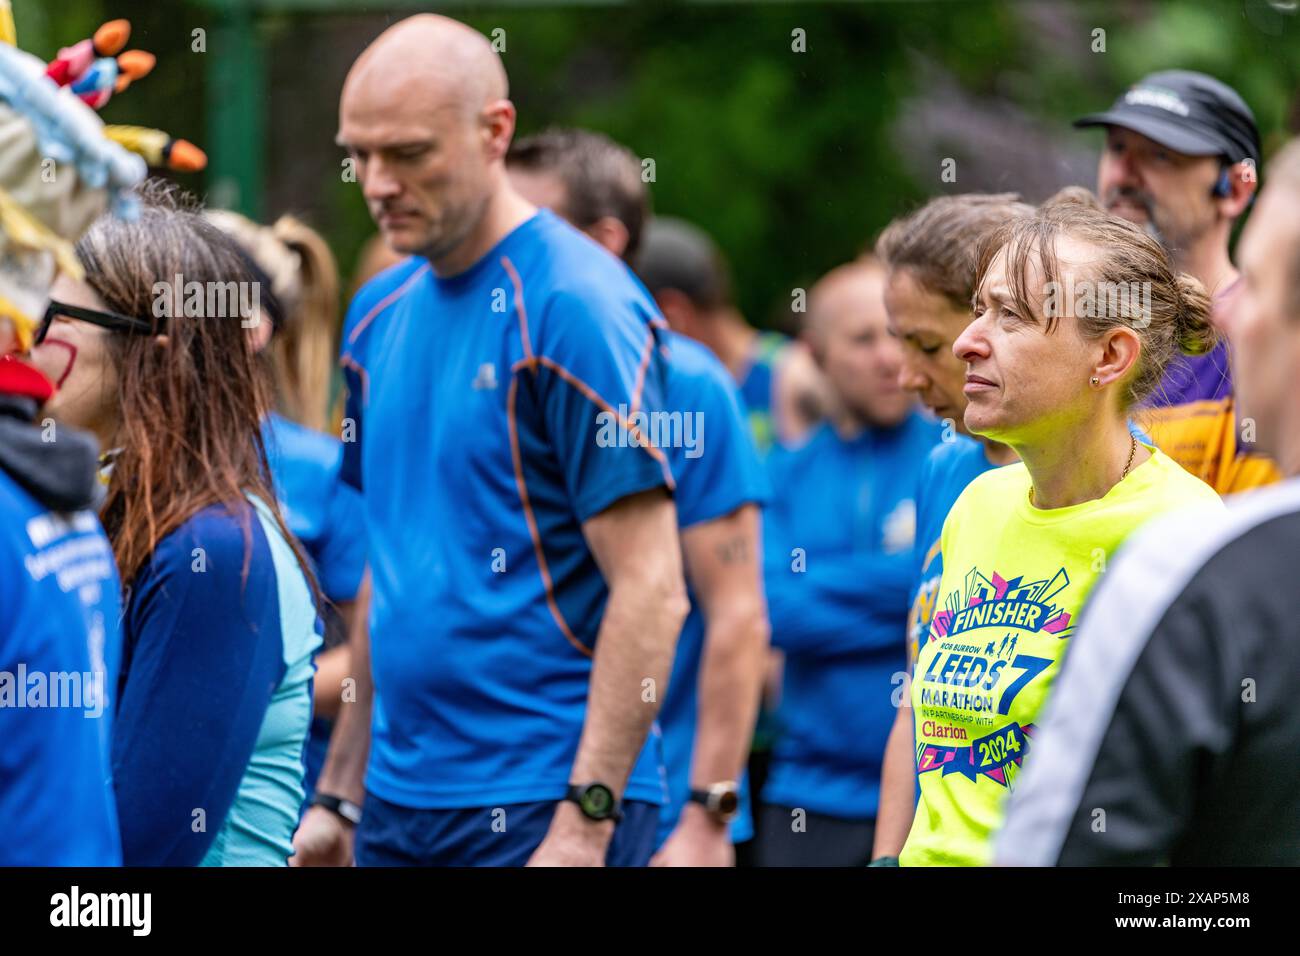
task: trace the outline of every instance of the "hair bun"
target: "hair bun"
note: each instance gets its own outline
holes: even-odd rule
[[[1095,194],[1086,188],[1079,186],[1068,186],[1059,190],[1043,202],[1040,208],[1046,211],[1065,206],[1080,206],[1099,211],[1105,211]]]
[[[1207,353],[1220,343],[1220,334],[1210,321],[1211,301],[1202,283],[1189,273],[1181,273],[1176,276],[1176,285],[1178,300],[1175,318],[1175,338],[1180,350],[1186,355],[1199,355]]]

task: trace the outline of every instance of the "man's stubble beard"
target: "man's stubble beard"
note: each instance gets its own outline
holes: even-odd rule
[[[1174,254],[1168,234],[1157,223],[1157,205],[1150,195],[1133,188],[1124,187],[1122,188],[1112,188],[1106,195],[1103,201],[1104,208],[1110,215],[1119,215],[1113,211],[1117,199],[1122,198],[1140,204],[1146,213],[1145,220],[1141,223],[1132,223],[1138,226],[1150,237],[1159,243],[1169,256]]]
[[[1193,249],[1214,226],[1213,218],[1192,224],[1186,228],[1177,228],[1168,223],[1163,226],[1158,224],[1159,215],[1157,209],[1153,207],[1150,211],[1145,231],[1162,246],[1172,263],[1180,270],[1185,270],[1185,264]]]
[[[452,255],[460,248],[481,223],[485,215],[491,196],[485,195],[475,203],[467,203],[463,213],[444,220],[450,226],[439,235],[433,238],[430,243],[415,254],[434,262]]]

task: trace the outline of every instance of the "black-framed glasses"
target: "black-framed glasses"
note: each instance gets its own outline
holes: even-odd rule
[[[133,334],[153,334],[155,330],[154,323],[144,319],[122,315],[114,312],[89,309],[51,300],[34,337],[33,344],[38,345],[44,340],[53,321],[58,317],[83,321],[112,331]]]

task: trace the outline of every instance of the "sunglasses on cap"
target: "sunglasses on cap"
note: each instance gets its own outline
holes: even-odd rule
[[[33,345],[42,344],[55,318],[71,319],[86,322],[112,331],[133,334],[152,334],[156,331],[151,321],[107,311],[96,310],[66,304],[55,300],[51,300],[37,329],[33,341]]]

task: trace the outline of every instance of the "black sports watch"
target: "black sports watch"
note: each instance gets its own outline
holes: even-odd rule
[[[738,787],[734,781],[724,781],[714,784],[705,790],[691,789],[688,797],[689,801],[701,804],[715,821],[722,824],[729,823],[738,814],[740,803]]]
[[[570,784],[564,800],[576,803],[587,818],[597,822],[602,822],[606,820],[621,821],[623,816],[619,803],[608,786],[598,782],[586,784]]]
[[[353,802],[333,795],[317,792],[312,796],[311,805],[320,806],[336,814],[355,827],[360,822],[362,813],[361,807]]]

